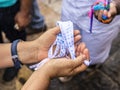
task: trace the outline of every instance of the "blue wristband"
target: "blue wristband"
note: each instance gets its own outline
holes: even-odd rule
[[[14,66],[16,69],[20,69],[23,64],[21,63],[18,57],[17,50],[17,45],[19,41],[22,41],[20,39],[13,41],[13,42],[11,46],[11,52],[12,58],[14,65]]]

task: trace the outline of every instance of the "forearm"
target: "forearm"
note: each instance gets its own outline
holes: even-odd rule
[[[25,13],[26,14],[30,14],[31,12],[31,11],[33,0],[20,0],[21,6],[20,7],[20,11]]]
[[[0,53],[0,68],[10,67],[14,65],[12,61],[11,54],[11,47],[10,49],[11,45],[12,44],[0,44],[0,50],[1,48]]]
[[[38,48],[34,45],[34,41],[29,42],[25,42],[21,41],[23,42],[19,42],[17,46],[17,52],[19,60],[24,64],[28,64],[37,62],[38,60],[37,54]],[[0,50],[1,48],[0,53],[0,68],[3,68],[10,67],[14,66],[12,59],[11,52],[11,44],[10,43],[8,44],[0,44]]]
[[[35,71],[28,80],[23,87],[22,90],[47,90],[50,82],[50,78],[48,76],[44,71],[45,70],[40,69],[42,70]]]

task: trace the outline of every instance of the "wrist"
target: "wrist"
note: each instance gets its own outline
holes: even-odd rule
[[[36,55],[36,51],[37,51],[35,47],[33,46],[35,46],[31,40],[31,42],[29,41],[30,42],[25,41],[27,42],[21,41],[23,42],[19,42],[17,48],[18,52],[17,50],[18,54],[18,56],[20,60],[23,64],[27,64],[36,63],[35,60],[37,60]]]
[[[51,72],[47,70],[50,68],[47,69],[43,67],[45,66],[42,67],[39,69],[34,72],[37,72],[39,76],[40,74],[40,78],[43,77],[41,78],[46,78],[47,80],[51,80],[52,79],[49,72]]]
[[[39,83],[40,82],[41,84],[44,84],[40,86],[39,89],[36,89],[36,90],[48,90],[48,87],[50,83],[50,81],[51,80],[50,77],[47,75],[47,73],[43,72],[43,69],[41,69],[34,72],[34,74],[36,74],[36,78],[38,79],[36,81],[38,81],[37,83]],[[47,72],[47,71],[46,71]],[[39,84],[38,85],[39,85]],[[37,88],[37,87],[36,87]],[[35,88],[34,89],[35,89]]]
[[[46,75],[47,78],[52,79],[58,76],[57,75],[56,69],[55,69],[53,64],[50,63],[54,63],[53,60],[50,60],[48,61],[44,64],[45,65],[40,68],[40,69],[43,74]]]

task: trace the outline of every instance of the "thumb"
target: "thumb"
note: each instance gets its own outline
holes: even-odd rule
[[[54,34],[55,35],[59,34],[60,32],[60,27],[59,26],[55,27],[47,31],[49,32],[49,31]],[[51,32],[51,31],[52,31],[53,32]]]
[[[86,70],[87,66],[83,64],[83,62],[86,58],[85,55],[81,54],[83,55],[78,56],[74,61],[75,62],[73,68],[74,66],[73,73],[75,75],[85,70]]]
[[[86,56],[82,54],[79,56],[74,60],[73,60],[74,62],[74,66],[72,67],[76,67],[75,68],[81,65],[82,63],[83,65],[83,62],[86,58]]]
[[[86,47],[83,52],[83,53],[86,57],[87,60],[90,60],[90,54],[88,49]]]

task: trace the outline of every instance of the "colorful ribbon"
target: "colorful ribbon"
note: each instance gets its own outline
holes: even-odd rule
[[[92,33],[93,19],[94,12],[98,10],[109,10],[109,5],[110,1],[108,0],[100,0],[96,1],[91,7],[91,10],[88,14],[90,18],[90,31],[89,29],[90,33]],[[106,15],[102,15],[102,16],[103,21],[102,19],[103,22],[107,21],[108,17]]]

